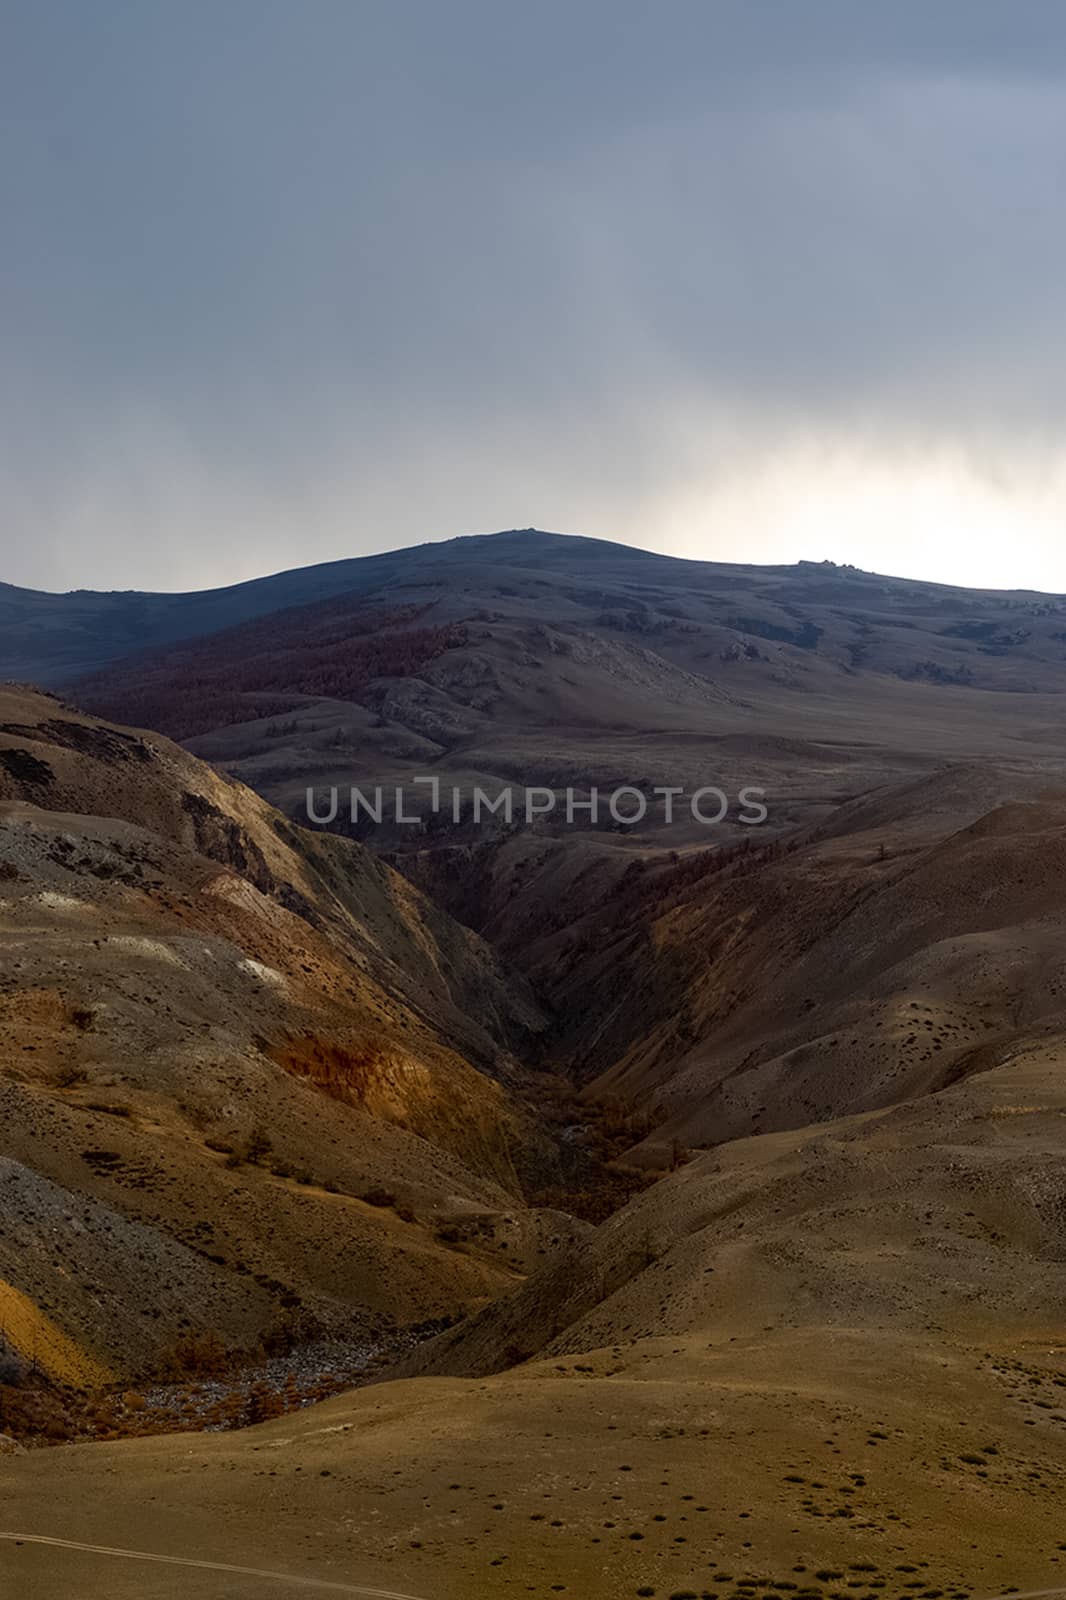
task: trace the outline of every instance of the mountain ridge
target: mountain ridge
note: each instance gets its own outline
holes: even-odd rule
[[[677,577],[716,576],[725,584],[745,577],[759,582],[776,577],[793,580],[830,575],[860,591],[886,587],[949,597],[970,594],[992,603],[1054,605],[1064,597],[1033,591],[972,590],[918,579],[898,578],[815,561],[758,566],[684,557],[575,534],[559,534],[536,529],[517,529],[427,542],[406,548],[288,568],[221,587],[183,591],[79,589],[58,593],[0,583],[0,626],[7,648],[0,651],[0,679],[36,682],[49,688],[144,649],[196,638],[279,610],[352,593],[387,588],[416,574],[439,570],[457,573],[466,565],[510,559],[533,570],[547,563],[566,566],[584,561],[650,577],[656,572]],[[63,642],[64,628],[74,636]]]

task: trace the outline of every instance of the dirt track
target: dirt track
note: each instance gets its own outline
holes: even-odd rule
[[[166,1565],[275,1582],[288,1587],[310,1588],[363,1597],[367,1600],[422,1600],[418,1597],[394,1591],[336,1582],[312,1577],[277,1573],[255,1568],[89,1544],[52,1538],[42,1535],[0,1532],[0,1540],[19,1546],[31,1545],[131,1561]],[[174,1591],[180,1594],[188,1594],[188,1581],[183,1577],[180,1588]]]

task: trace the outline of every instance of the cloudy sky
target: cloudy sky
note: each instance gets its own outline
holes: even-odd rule
[[[834,559],[909,576],[1066,590],[1066,8],[1057,0],[536,0],[0,0],[0,579],[43,587],[203,587],[281,568],[454,535],[529,524],[727,561]]]

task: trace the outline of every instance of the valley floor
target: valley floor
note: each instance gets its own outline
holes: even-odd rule
[[[431,1600],[501,1600],[505,1596],[579,1596],[584,1600],[715,1595],[721,1600],[793,1600],[798,1594],[856,1600],[965,1600],[1066,1585],[1066,1353],[1045,1330],[1001,1350],[834,1327],[708,1345],[706,1337],[657,1339],[540,1363],[489,1379],[415,1379],[376,1385],[239,1434],[174,1436],[35,1452],[0,1460],[0,1530],[291,1574],[289,1583],[0,1540],[0,1591],[36,1599],[135,1600],[191,1596],[194,1600],[297,1593],[312,1579]]]

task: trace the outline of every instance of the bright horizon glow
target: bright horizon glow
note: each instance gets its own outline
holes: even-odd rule
[[[705,556],[709,537],[699,529],[716,530],[718,546],[724,529],[731,548],[726,555],[717,550],[713,558],[767,564],[828,559],[882,575],[974,588],[1066,593],[1066,463],[1056,462],[1023,481],[980,471],[960,452],[950,452],[897,465],[825,447],[799,447],[768,458],[761,468],[704,492],[694,489],[664,507],[656,547],[691,557]],[[744,554],[748,542],[759,551],[756,558]]]
[[[321,437],[305,471],[274,480],[206,458],[187,435],[146,412],[101,424],[90,447],[43,494],[8,492],[10,545],[0,553],[0,581],[61,593],[76,588],[178,592],[224,587],[276,572],[514,527],[533,527],[619,543],[688,559],[763,566],[829,559],[882,575],[965,587],[1066,593],[1066,453],[1041,442],[971,437],[965,444],[885,435],[867,420],[803,430],[782,420],[770,430],[758,414],[688,388],[664,386],[633,418],[574,415],[563,447],[559,416],[518,438],[508,419],[474,430],[456,424],[411,450],[399,474],[384,441],[375,461],[353,463],[344,439]]]

